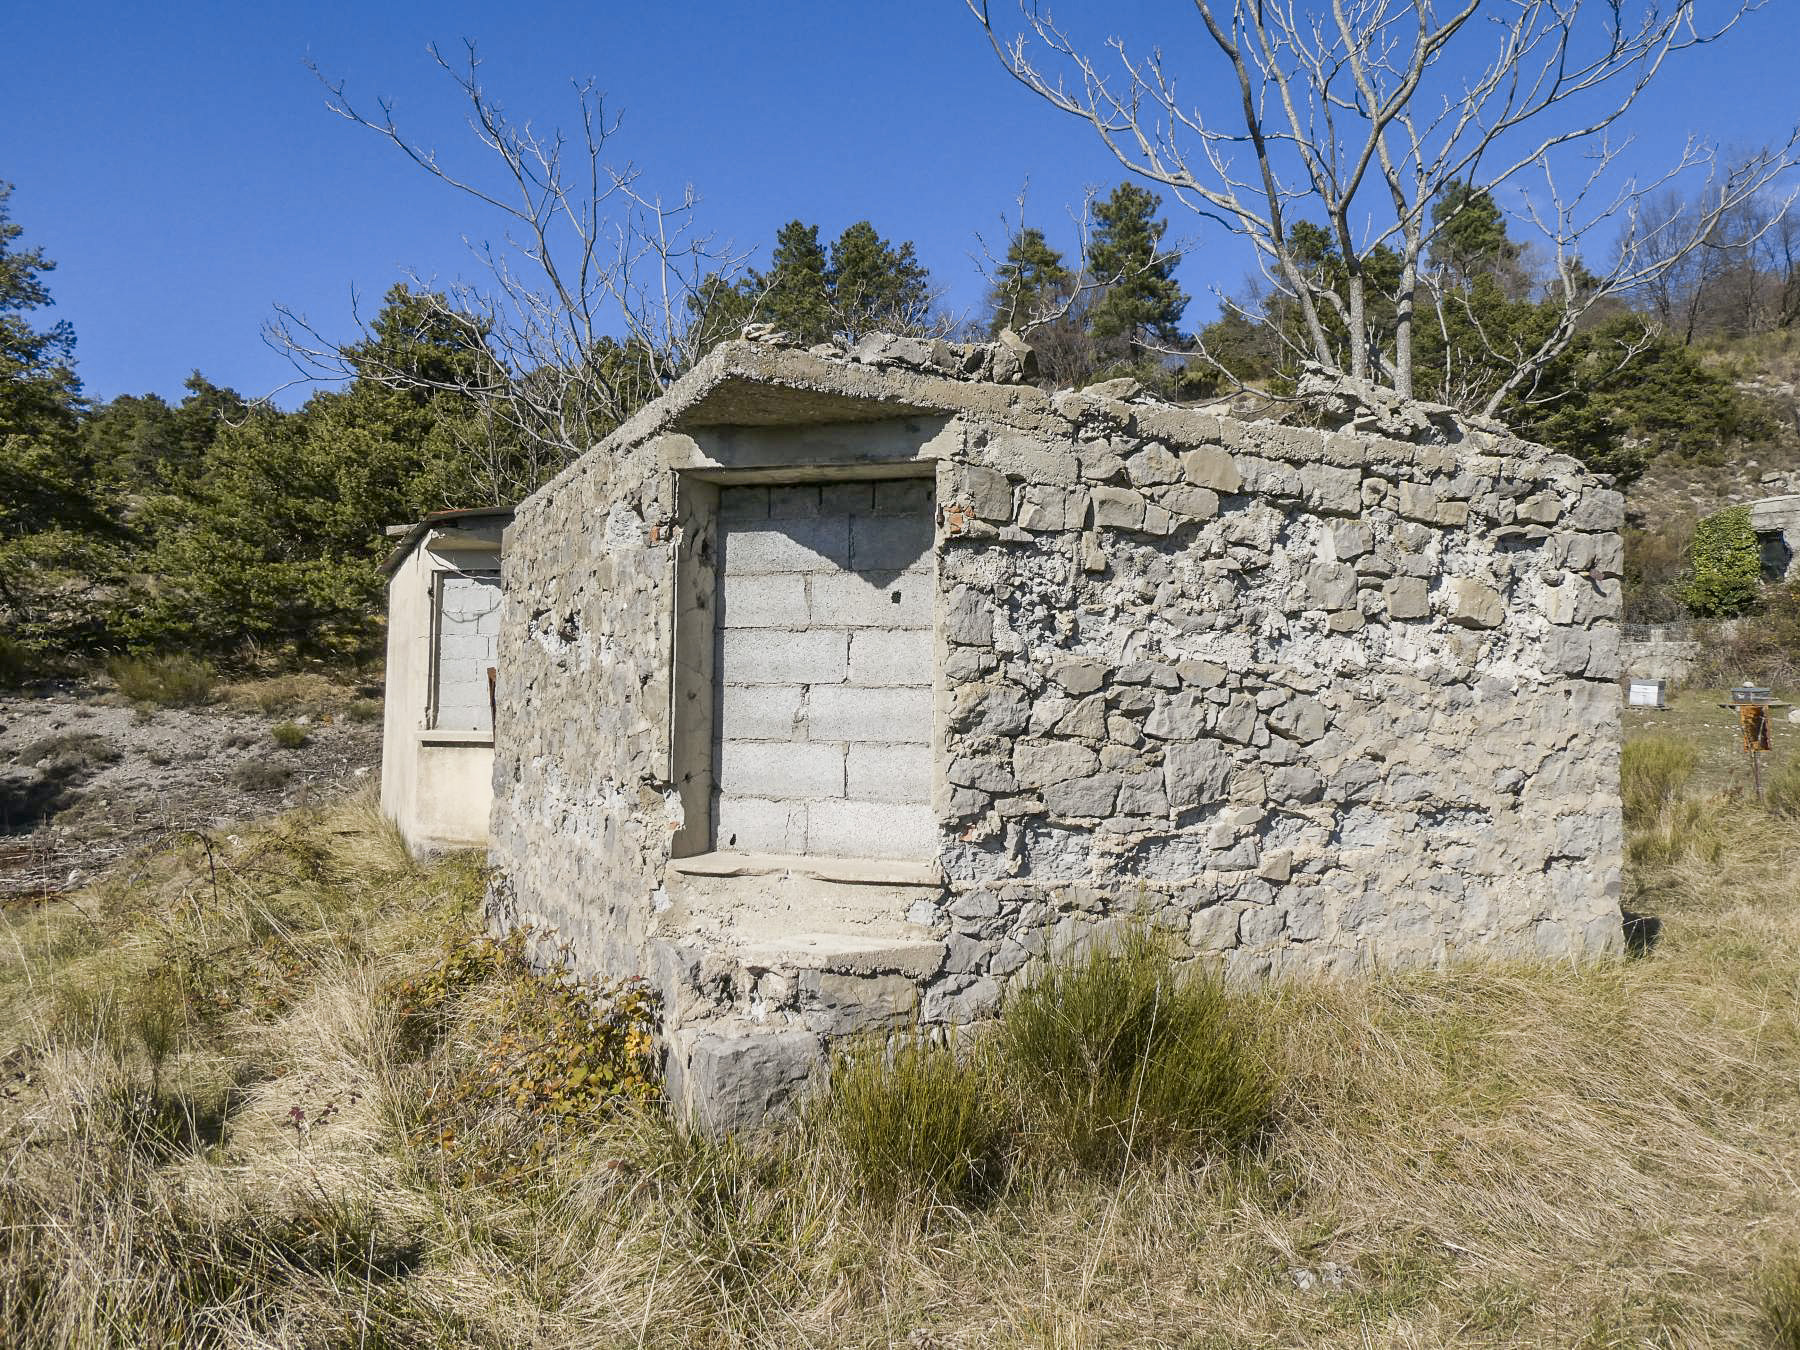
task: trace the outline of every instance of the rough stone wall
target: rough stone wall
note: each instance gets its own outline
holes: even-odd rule
[[[507,545],[494,830],[496,921],[547,925],[590,970],[646,973],[664,991],[689,1103],[747,1100],[751,1116],[804,1078],[820,1036],[907,1022],[962,1023],[989,1013],[1032,958],[1147,916],[1243,977],[1446,962],[1468,954],[1570,958],[1619,950],[1618,640],[1621,498],[1565,459],[1497,433],[1419,415],[1414,441],[1235,421],[1128,398],[1124,388],[1057,394],[950,379],[942,372],[1000,362],[885,338],[850,360],[733,348],[706,374],[522,506]],[[938,724],[932,756],[939,880],[896,901],[882,952],[833,932],[772,954],[670,927],[685,911],[664,887],[681,801],[670,779],[673,475],[650,448],[730,377],[749,387],[759,422],[816,397],[835,411],[857,398],[937,410],[935,584]],[[776,881],[726,868],[707,882],[775,906]],[[690,520],[680,547],[705,553],[718,542]]]
[[[496,691],[497,715],[490,855],[503,869],[489,895],[490,919],[498,928],[531,927],[548,947],[564,946],[584,968],[613,975],[640,971],[681,804],[668,780],[672,483],[647,455],[588,456],[517,510],[502,560],[503,611]]]
[[[953,734],[946,751],[954,841],[945,848],[947,960],[922,1003],[925,1018],[965,1019],[991,1008],[1006,978],[1095,919],[1141,909],[1245,974],[1440,962],[1465,952],[1562,956],[1613,951],[1619,946],[1617,776],[1619,500],[1564,461],[1507,442],[1440,447],[1218,421],[1183,415],[1184,449],[1143,414],[1132,428],[1085,417],[1059,445],[976,432],[949,495],[944,556]]]

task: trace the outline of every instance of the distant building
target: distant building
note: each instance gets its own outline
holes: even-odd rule
[[[401,542],[382,568],[390,581],[381,805],[415,853],[486,845],[492,797],[494,671],[501,618],[500,564],[503,531],[513,515],[510,507],[436,512],[414,525],[400,528]]]
[[[1800,554],[1800,495],[1781,495],[1761,499],[1750,503],[1750,523],[1761,544],[1762,566],[1765,579],[1775,582],[1784,581],[1792,571],[1796,556]]]

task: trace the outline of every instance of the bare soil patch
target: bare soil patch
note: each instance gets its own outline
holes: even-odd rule
[[[320,684],[297,712],[288,698],[255,699],[255,686],[236,686],[222,704],[187,708],[138,707],[97,686],[60,684],[0,697],[0,902],[46,897],[85,885],[120,857],[184,831],[220,829],[234,822],[334,796],[379,775],[381,725],[369,716],[366,692]],[[305,742],[289,749],[277,744],[272,729],[295,722],[305,730]]]

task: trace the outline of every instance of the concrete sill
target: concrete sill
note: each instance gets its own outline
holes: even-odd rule
[[[841,858],[800,855],[774,855],[718,851],[670,860],[668,870],[678,875],[712,877],[769,876],[793,874],[831,882],[855,885],[903,885],[936,887],[942,885],[942,873],[936,861]]]
[[[472,730],[423,730],[417,733],[418,743],[423,746],[436,745],[448,746],[452,745],[486,747],[493,747],[493,737],[491,732]]]

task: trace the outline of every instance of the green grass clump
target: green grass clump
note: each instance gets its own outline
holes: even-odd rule
[[[1778,815],[1792,819],[1800,819],[1800,761],[1790,761],[1772,775],[1765,789],[1765,803],[1770,811]]]
[[[359,698],[349,703],[345,711],[348,719],[356,723],[371,723],[383,719],[384,705],[382,700],[373,698]]]
[[[1230,1153],[1251,1144],[1271,1122],[1275,1084],[1261,1060],[1236,999],[1213,972],[1176,966],[1162,940],[1148,928],[1133,928],[1111,948],[1096,943],[1085,955],[1051,962],[1009,999],[998,1029],[998,1045],[1013,1081],[1022,1085],[1041,1140],[1085,1167],[1112,1167],[1132,1158],[1170,1151]]]
[[[1621,789],[1625,822],[1628,827],[1642,828],[1657,824],[1682,796],[1695,767],[1697,752],[1690,742],[1672,736],[1652,733],[1635,737],[1625,743],[1621,758]]]
[[[209,702],[213,694],[213,671],[205,662],[183,655],[143,657],[117,657],[108,662],[107,670],[122,695],[136,703],[167,707],[192,706]]]
[[[271,735],[278,746],[290,750],[297,749],[306,744],[309,733],[305,727],[291,721],[276,724],[271,730]]]
[[[880,1203],[913,1197],[949,1203],[975,1202],[993,1190],[1002,1178],[1009,1126],[1005,1108],[980,1056],[961,1060],[955,1050],[914,1035],[897,1037],[885,1048],[877,1039],[840,1050],[833,1059],[830,1093],[824,1104],[826,1126],[855,1170],[866,1194]]]
[[[1800,1350],[1800,1254],[1790,1253],[1772,1264],[1763,1272],[1760,1302],[1763,1318],[1769,1333],[1769,1344],[1779,1350]]]

